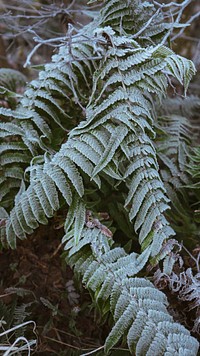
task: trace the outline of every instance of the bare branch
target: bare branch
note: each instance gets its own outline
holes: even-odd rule
[[[185,25],[190,24],[191,26],[191,24],[196,18],[200,17],[200,11],[198,12],[191,17],[190,18],[185,24]],[[173,41],[176,39],[181,36],[184,31],[185,28],[183,28],[174,36],[172,36],[174,37],[170,40]]]
[[[133,38],[136,38],[145,31],[152,22],[155,17],[157,17],[158,13],[159,15],[160,10],[159,8],[147,22],[144,27],[141,28],[137,33],[133,35]]]

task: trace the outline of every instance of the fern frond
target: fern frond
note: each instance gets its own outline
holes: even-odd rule
[[[200,160],[200,149],[199,147],[195,147],[193,150],[193,155],[191,155],[191,159],[189,169],[190,174],[192,175],[195,180],[199,180],[198,179],[200,176],[199,164]],[[198,181],[196,185],[198,188]]]
[[[55,212],[60,208],[60,199],[59,192],[61,192],[66,204],[70,206],[68,214],[69,222],[69,229],[75,218],[75,233],[78,242],[85,220],[85,215],[84,204],[80,199],[84,194],[84,185],[83,174],[85,174],[89,179],[94,168],[93,157],[91,154],[90,160],[84,160],[84,156],[81,152],[79,145],[79,140],[74,138],[67,140],[69,141],[62,145],[61,150],[52,157],[46,155],[44,163],[40,164],[36,161],[25,171],[30,173],[30,183],[27,190],[25,186],[20,190],[15,200],[15,207],[11,210],[10,217],[6,223],[6,232],[7,240],[10,246],[15,247],[16,243],[16,236],[21,239],[25,238],[27,233],[32,233],[38,226],[38,224],[47,224],[47,218],[51,218]],[[100,178],[97,174],[93,180],[96,185],[100,186],[101,183]],[[86,147],[90,148],[90,152],[96,153],[90,145],[85,143]]]
[[[134,277],[142,267],[137,254],[127,255],[123,249],[116,247],[111,249],[112,241],[102,234],[99,229],[85,229],[82,231],[82,236],[76,248],[72,247],[71,240],[64,248],[70,252],[67,258],[68,263],[75,268],[75,271],[82,275],[83,281],[87,288],[95,293],[97,300],[109,300],[110,305],[110,309],[113,315],[114,325],[105,342],[105,350],[106,354],[125,334],[127,337],[127,341],[130,351],[138,356],[141,355],[163,355],[163,353],[196,355],[198,350],[198,343],[183,326],[174,322],[172,316],[168,315],[166,295],[155,289],[152,283],[142,278]]]
[[[84,194],[83,173],[92,178],[100,188],[100,181],[99,174],[106,174],[119,181],[123,179],[130,191],[125,204],[130,206],[130,220],[135,219],[135,230],[140,229],[139,240],[143,249],[150,245],[158,235],[162,236],[161,241],[157,246],[161,246],[163,240],[171,236],[172,230],[166,227],[167,223],[162,214],[168,207],[163,184],[158,173],[158,166],[154,146],[148,135],[154,136],[152,125],[155,113],[153,108],[152,97],[149,93],[149,85],[144,87],[145,79],[158,75],[157,82],[161,82],[161,86],[155,83],[155,88],[150,91],[160,96],[162,86],[163,96],[166,84],[164,70],[169,70],[169,64],[175,57],[172,51],[162,47],[142,49],[147,55],[143,56],[140,64],[138,56],[138,51],[139,46],[135,41],[122,36],[117,36],[111,28],[106,28],[95,30],[101,39],[103,34],[107,32],[112,45],[107,51],[108,61],[120,61],[121,67],[105,66],[107,59],[103,60],[95,76],[93,93],[87,111],[87,119],[70,132],[69,138],[58,153],[54,156],[50,165],[52,173],[53,166],[60,172],[64,173],[69,185],[73,187],[81,198]],[[59,109],[57,102],[50,97],[41,86],[37,93],[37,98],[32,98],[33,91],[27,90],[24,100],[29,97],[30,102],[34,100],[46,100],[52,103],[48,107],[53,111],[48,111],[50,116]],[[52,210],[48,215],[44,208],[44,200],[37,208],[37,199],[35,202],[34,215],[37,222],[47,223],[45,216],[52,216]],[[177,74],[171,64],[171,74],[177,75],[177,79],[184,74],[184,67]],[[70,75],[70,81],[74,78],[70,66],[64,68]],[[96,96],[96,87],[102,87],[101,94]],[[49,64],[45,78],[47,83],[48,71],[52,70]],[[58,183],[58,188],[64,190],[63,184]],[[38,208],[41,213],[41,217],[35,213]],[[121,50],[119,58],[115,49]],[[96,147],[96,141],[94,134],[100,142]],[[77,80],[75,76],[72,93]],[[193,68],[188,61],[188,66],[193,72]],[[89,150],[86,154],[87,146],[90,141]],[[52,185],[56,184],[55,174]],[[142,79],[144,83],[141,89],[140,84]],[[177,63],[181,62],[181,58],[177,58]],[[47,175],[48,175],[48,168],[44,168]],[[128,47],[121,48],[122,43]],[[57,82],[63,78],[57,77]],[[135,58],[133,52],[136,48]],[[154,251],[151,256],[156,256]],[[101,157],[97,156],[101,151]],[[132,151],[130,146],[135,147]]]
[[[184,94],[186,95],[187,90],[191,79],[196,71],[195,67],[192,61],[190,61],[187,59],[178,55],[173,54],[166,59],[167,63],[167,70],[169,70],[169,73],[173,75],[184,87]]]
[[[194,214],[191,206],[194,202],[194,193],[187,188],[191,185],[191,178],[187,172],[188,166],[192,152],[192,146],[198,144],[198,135],[196,115],[199,104],[199,99],[194,97],[191,98],[191,103],[189,103],[188,98],[170,99],[169,98],[164,100],[161,109],[158,105],[158,118],[156,122],[156,127],[157,135],[155,141],[159,165],[160,165],[160,173],[169,198],[171,202],[172,208],[167,214],[178,236],[187,246],[187,240],[188,234],[192,234],[194,238],[198,239],[197,234],[198,227],[195,225],[194,218]]]
[[[31,82],[28,86],[18,107],[14,110],[3,108],[0,109],[0,116],[3,122],[0,125],[1,149],[0,158],[1,162],[4,166],[3,178],[1,180],[5,184],[1,188],[4,197],[0,204],[9,209],[13,206],[11,203],[20,185],[20,181],[13,183],[12,170],[16,170],[23,171],[29,164],[33,157],[46,151],[52,153],[58,150],[59,145],[66,137],[67,131],[73,127],[74,123],[71,119],[71,110],[79,117],[83,109],[75,104],[82,101],[83,106],[87,100],[88,91],[91,86],[92,80],[92,76],[95,66],[95,62],[91,59],[93,56],[93,43],[80,34],[77,41],[76,36],[70,52],[66,45],[61,46],[58,54],[54,55],[51,63],[45,65],[45,69],[39,74],[39,78]],[[12,147],[20,147],[24,146],[24,150],[15,155]],[[60,187],[66,198],[66,190],[61,182]],[[58,141],[57,135],[52,135],[58,128],[60,137]],[[16,73],[11,71],[13,75],[13,82],[17,82]],[[16,189],[9,189],[10,184],[15,185]],[[83,90],[84,85],[86,85],[87,90]],[[72,103],[72,98],[74,98],[74,103]],[[23,180],[23,175],[19,177]],[[8,181],[7,174],[10,176]],[[5,169],[7,172],[12,171],[5,174]]]
[[[101,14],[102,18],[102,26],[106,26],[111,25],[118,33],[123,34],[128,34],[130,33],[136,36],[138,41],[145,42],[145,41],[149,42],[161,40],[163,36],[168,28],[168,24],[164,22],[163,16],[160,12],[155,13],[155,9],[153,5],[149,2],[145,2],[138,0],[130,2],[129,0],[121,2],[120,0],[106,0]],[[154,15],[154,19],[150,21],[147,27],[142,30],[144,26],[153,15]],[[118,20],[121,19],[121,22]]]
[[[110,27],[99,29],[99,34],[108,33],[112,45],[108,51],[108,56],[94,76],[94,86],[90,104],[87,110],[87,120],[70,132],[70,137],[84,136],[94,129],[101,131],[102,125],[115,137],[115,130],[119,129],[118,140],[121,136],[121,142],[115,139],[115,145],[112,141],[112,155],[109,151],[110,142],[108,137],[105,153],[106,157],[110,156],[109,160],[105,159],[103,154],[102,159],[94,169],[93,174],[103,172],[110,159],[116,162],[122,174],[129,191],[125,204],[130,210],[129,216],[131,220],[135,219],[134,228],[139,231],[139,241],[144,250],[148,245],[153,245],[152,257],[158,254],[164,240],[168,239],[174,232],[169,226],[163,214],[169,207],[165,189],[160,177],[155,148],[151,138],[155,135],[152,125],[155,119],[151,93],[159,95],[165,93],[167,84],[164,72],[167,71],[181,81],[185,74],[185,83],[187,87],[190,77],[184,70],[181,57],[176,59],[179,70],[175,70],[171,63],[176,58],[172,51],[164,47],[141,49],[149,55],[143,56],[140,63],[138,57],[138,44],[130,39],[128,45],[125,49],[121,48],[121,42]],[[153,76],[157,78],[150,90],[149,83],[146,79]],[[187,65],[191,73],[194,73],[194,68],[190,60]],[[98,87],[103,87],[98,96],[96,93]],[[155,243],[155,239],[160,239],[160,243]],[[132,51],[136,51],[136,59]],[[139,85],[143,79],[143,86]],[[120,48],[120,55],[117,53]]]
[[[200,101],[199,97],[192,95],[190,95],[185,98],[178,97],[172,98],[166,97],[163,103],[161,110],[158,111],[158,116],[167,116],[167,117],[171,115],[180,115],[192,121],[193,117],[198,115],[198,111],[200,106]]]
[[[186,166],[188,162],[188,158],[190,154],[191,146],[191,140],[192,136],[193,128],[191,124],[187,118],[180,116],[176,115],[172,115],[167,117],[163,117],[163,116],[158,119],[158,129],[161,129],[160,134],[158,131],[157,140],[157,150],[159,158],[168,170],[171,177],[172,183],[178,188],[184,184],[188,184],[188,178],[185,173]],[[163,177],[164,181],[167,180]]]
[[[166,92],[169,75],[175,77],[187,89],[191,76],[196,72],[192,62],[175,55],[173,51],[159,43],[167,30],[174,26],[164,23],[164,16],[150,2],[134,1],[106,0],[105,5],[97,18],[89,25],[72,35],[69,42],[61,45],[58,52],[39,74],[39,78],[29,84],[16,110],[0,109],[1,122],[0,127],[0,158],[2,165],[0,184],[2,199],[0,210],[0,230],[2,244],[8,243],[12,248],[16,246],[16,238],[24,239],[41,224],[46,224],[60,207],[68,206],[63,242],[68,253],[68,261],[82,277],[89,290],[93,291],[98,302],[108,302],[115,323],[105,343],[106,353],[125,335],[131,352],[136,351],[136,355],[151,354],[161,355],[196,354],[198,345],[185,328],[175,323],[167,311],[167,298],[147,280],[135,277],[149,260],[156,263],[170,253],[172,242],[167,246],[163,245],[174,233],[165,216],[169,207],[165,187],[161,178],[166,179],[157,162],[155,96],[161,102]],[[108,198],[109,187],[116,191],[122,189],[121,202],[122,198],[142,249],[141,255],[132,252],[129,256],[122,247],[111,248],[113,241],[101,226],[90,225],[86,220],[88,206],[95,205],[99,193]],[[189,127],[185,122],[179,124],[179,134],[173,135],[173,130],[177,130],[177,116],[167,121],[165,131],[169,133],[171,141],[170,149],[166,152],[166,143],[160,144],[159,160],[165,161],[166,173],[173,175],[173,187],[180,181],[178,170],[184,171],[187,152]],[[186,182],[184,173],[180,179]],[[170,159],[176,155],[175,161]],[[9,216],[6,210],[11,211]]]
[[[12,100],[22,96],[18,93],[22,90],[21,89],[25,87],[27,80],[27,78],[20,72],[19,71],[8,68],[0,68],[0,98],[6,99],[8,101],[9,107],[12,106],[16,106],[17,102]]]

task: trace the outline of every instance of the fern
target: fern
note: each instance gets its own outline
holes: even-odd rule
[[[29,321],[24,321],[29,317],[31,313],[26,310],[32,303],[23,304],[18,306],[15,299],[13,302],[7,305],[1,301],[0,306],[0,315],[1,319],[0,328],[0,335],[1,339],[0,350],[7,350],[11,348],[13,350],[11,344],[17,340],[19,342],[21,338],[26,342],[31,344],[29,346],[36,345],[36,340],[32,340],[28,341],[25,337],[28,331],[27,325],[35,322]],[[22,350],[27,348],[27,344],[21,346]],[[19,348],[20,350],[20,345]]]
[[[181,194],[184,200],[184,203],[187,205],[188,198],[183,186],[189,184],[189,177],[186,173],[186,167],[188,163],[191,149],[191,141],[193,128],[189,121],[184,117],[176,115],[171,115],[166,117],[160,117],[158,121],[157,149],[157,152],[160,163],[161,169],[161,176],[167,190],[168,195],[171,201],[179,204],[174,204],[175,208],[180,211],[181,203],[178,198],[177,193]]]
[[[176,74],[176,67],[170,64],[175,54],[165,48],[140,49],[147,55],[142,56],[142,64],[138,58],[138,44],[126,38],[115,36],[112,28],[104,28],[98,33],[108,35],[113,46],[108,52],[106,59],[98,71],[95,77],[93,92],[97,92],[96,88],[102,85],[103,89],[97,97],[93,97],[87,111],[87,121],[71,131],[70,136],[76,136],[97,128],[104,124],[104,128],[107,126],[111,132],[111,137],[108,142],[106,150],[101,160],[93,172],[93,176],[105,167],[112,159],[119,146],[124,154],[118,161],[117,167],[122,167],[121,172],[129,190],[125,205],[130,205],[130,220],[136,218],[134,226],[136,231],[141,228],[139,235],[139,241],[144,249],[152,243],[152,257],[158,255],[164,240],[170,237],[173,233],[162,213],[168,208],[164,187],[159,176],[155,150],[151,140],[146,133],[150,132],[150,136],[155,135],[152,126],[154,115],[152,107],[152,101],[149,91],[158,95],[163,94],[167,84],[163,73],[164,69],[171,70],[171,74]],[[154,86],[150,88],[148,80],[146,85],[146,79],[152,75],[157,76]],[[119,47],[126,41],[129,47],[124,50]],[[178,65],[182,68],[182,58],[177,58]],[[120,135],[115,139],[118,124]],[[189,62],[190,70],[194,72],[194,66]],[[186,72],[184,75],[190,80],[190,73]],[[133,54],[136,48],[136,59]],[[120,49],[120,57],[117,56]],[[109,88],[107,96],[105,92]],[[178,80],[181,75],[177,74]],[[115,146],[111,140],[115,141]],[[132,145],[133,149],[128,148]]]
[[[181,325],[173,322],[173,318],[167,313],[167,301],[166,296],[156,289],[151,282],[142,278],[134,277],[141,268],[148,254],[142,257],[134,253],[127,255],[123,249],[118,247],[111,248],[112,240],[107,237],[98,229],[90,229],[84,228],[79,244],[75,249],[70,241],[65,247],[69,255],[67,262],[76,269],[74,270],[82,275],[83,282],[89,290],[95,292],[95,298],[98,303],[109,301],[110,309],[112,313],[114,321],[114,325],[105,342],[105,349],[106,353],[117,343],[122,336],[126,335],[129,348],[131,352],[137,355],[161,355],[165,354],[174,355],[182,354],[189,355],[193,355],[197,353],[198,349],[198,344],[196,340],[190,336],[188,331]]]
[[[183,99],[182,97],[168,98],[170,97],[165,98],[161,111],[159,109],[159,113],[163,115],[169,116],[174,114],[175,115],[180,115],[183,117],[190,119],[190,122],[193,122],[195,116],[198,116],[198,111],[200,103],[198,96],[190,95]]]
[[[44,71],[40,72],[38,79],[31,82],[28,86],[21,101],[16,110],[1,108],[0,113],[2,121],[0,125],[1,149],[0,158],[3,169],[1,173],[1,178],[2,206],[5,208],[11,208],[13,198],[19,188],[22,179],[24,170],[34,156],[48,151],[52,153],[58,150],[60,143],[65,140],[68,131],[72,128],[75,123],[71,120],[69,114],[73,108],[75,115],[79,116],[87,97],[87,90],[81,91],[84,86],[89,87],[94,66],[94,61],[88,59],[92,58],[93,45],[86,40],[84,36],[80,34],[77,40],[76,37],[71,49],[61,46],[59,53],[53,56],[52,63],[46,65]],[[17,149],[20,152],[13,157],[13,149]],[[76,102],[80,103],[81,108],[79,110]],[[74,96],[74,103],[73,105],[71,99]],[[56,131],[58,135],[53,135]],[[12,191],[14,184],[14,193]],[[13,74],[13,82],[15,77]]]
[[[40,73],[39,78],[28,85],[22,99],[16,109],[1,108],[0,113],[2,120],[0,127],[0,158],[2,165],[0,187],[2,198],[0,213],[0,231],[2,244],[15,248],[17,238],[24,239],[41,224],[46,224],[58,209],[68,207],[63,240],[70,264],[81,275],[86,286],[95,293],[95,298],[109,303],[115,324],[104,345],[107,353],[125,333],[130,350],[138,355],[165,354],[196,354],[198,345],[187,330],[174,322],[167,312],[165,296],[154,288],[148,280],[135,277],[149,261],[154,265],[171,252],[176,240],[168,240],[175,233],[166,218],[166,212],[169,208],[169,200],[166,193],[166,174],[159,167],[157,158],[164,162],[166,173],[172,175],[171,185],[186,183],[185,166],[190,141],[188,137],[190,128],[186,120],[171,116],[162,117],[161,129],[170,140],[170,151],[165,141],[160,142],[155,103],[157,97],[161,105],[167,89],[169,76],[173,76],[183,85],[185,94],[195,69],[192,62],[178,55],[163,45],[167,31],[173,26],[164,22],[164,16],[148,2],[107,0],[99,14],[92,23],[72,35],[68,44],[64,44]],[[85,229],[87,210],[98,205],[98,194],[107,198],[110,189],[123,192],[123,203],[141,247],[141,255],[132,252],[128,256],[122,247],[111,248],[111,232],[103,228],[104,233],[94,226],[90,229]]]
[[[192,190],[187,188],[191,185],[191,178],[187,172],[188,166],[192,152],[192,145],[197,144],[198,140],[198,132],[196,116],[199,103],[199,98],[191,96],[193,97],[183,98],[185,99],[179,98],[170,99],[168,98],[163,101],[162,106],[158,111],[159,116],[157,120],[156,127],[157,136],[156,137],[156,148],[160,169],[160,173],[172,205],[172,211],[166,212],[174,228],[180,239],[184,239],[184,242],[187,246],[187,239],[188,234],[192,235],[197,241],[198,229],[194,222],[194,215],[193,210],[190,205],[194,203],[195,198]],[[191,248],[191,242],[189,243]]]
[[[143,2],[139,0],[133,1],[129,1],[127,0],[122,2],[119,0],[111,0],[113,1],[106,0],[104,4],[101,15],[103,24],[107,26],[111,25],[113,29],[114,29],[121,34],[126,33],[130,33],[139,39],[139,41],[144,42],[159,41],[165,33],[168,28],[168,24],[163,21],[163,15],[158,12],[156,13],[153,5],[149,2]],[[143,29],[145,23],[149,22],[149,19],[153,16],[152,20],[147,27]]]
[[[0,95],[1,105],[5,107],[6,108],[12,108],[12,109],[16,108],[16,106],[19,100],[22,96],[22,93],[27,81],[26,77],[22,73],[12,69],[5,68],[1,68],[0,71]]]
[[[155,273],[154,278],[154,285],[161,288],[159,289],[163,289],[167,286],[172,293],[177,296],[179,302],[183,302],[187,301],[187,305],[185,308],[185,310],[190,309],[188,310],[193,311],[194,314],[192,322],[193,326],[192,331],[195,333],[199,334],[200,328],[199,315],[200,309],[199,311],[200,289],[199,276],[199,272],[194,275],[192,269],[188,268],[185,270],[180,269],[179,267],[182,267],[183,263],[180,256],[170,256],[167,262],[164,267],[164,272],[163,274],[159,268]],[[174,267],[174,271],[171,272],[168,268],[172,262],[173,265],[176,261],[176,257],[179,257],[181,263],[179,262],[180,266],[176,265],[176,270]],[[184,312],[184,303],[183,305],[182,312]]]

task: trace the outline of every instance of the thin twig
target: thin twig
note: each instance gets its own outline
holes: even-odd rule
[[[34,30],[30,30],[28,31],[36,36],[33,38],[35,42],[39,42],[38,43],[31,51],[28,55],[26,61],[24,65],[24,69],[25,68],[30,65],[31,65],[31,59],[32,57],[35,53],[42,45],[46,45],[54,47],[59,47],[61,46],[68,41],[70,41],[70,45],[69,47],[73,44],[79,43],[83,41],[82,37],[86,38],[86,40],[84,40],[84,43],[88,39],[88,42],[92,40],[92,38],[88,38],[79,34],[75,34],[72,38],[70,33],[69,33],[65,36],[48,39],[43,39],[39,36],[36,34]],[[70,63],[74,61],[74,60],[79,61],[85,60],[85,58],[77,59],[72,58],[72,60],[67,61]],[[100,59],[103,57],[101,56],[95,56],[90,58],[90,60]],[[96,41],[96,38],[93,39]]]
[[[144,27],[140,29],[137,33],[132,36],[132,38],[136,38],[142,33],[146,30],[156,16],[159,14],[160,10],[159,8],[154,14],[147,22]]]
[[[50,257],[51,260],[54,256],[55,257],[62,247],[63,243],[61,242],[53,253]]]
[[[30,65],[31,65],[31,61],[30,61],[32,57],[37,50],[42,44],[40,43],[36,45],[32,50],[27,57],[26,61],[23,67],[25,68]]]
[[[1,337],[18,329],[27,325],[32,324],[34,325],[33,332],[35,333],[36,328],[36,324],[35,321],[31,321],[33,320],[29,321],[28,321],[13,327],[9,329],[4,331],[5,332],[0,333],[0,337]]]
[[[190,24],[191,26],[191,24],[194,20],[200,16],[200,11],[198,12],[191,17],[185,24],[185,25]],[[184,26],[176,35],[172,37],[171,41],[173,41],[177,39],[177,38],[181,36],[185,29]]]
[[[98,351],[103,349],[105,347],[103,346],[102,346],[98,348],[89,352],[79,355],[81,356],[85,356],[90,355],[97,352]]]
[[[174,2],[173,1],[167,4],[161,3],[163,4],[158,3],[157,1],[153,1],[153,3],[161,8],[171,8],[172,6],[179,7],[184,7],[189,5],[189,3],[190,3],[194,0],[186,0],[182,3],[178,3]]]
[[[200,41],[200,39],[199,38],[186,35],[184,35],[180,36],[184,39],[192,41],[199,43]]]
[[[61,344],[65,346],[68,346],[69,347],[80,351],[80,347],[77,347],[73,345],[63,342],[53,338],[47,337],[49,336],[44,335],[43,337],[46,339],[50,340],[59,344]]]
[[[190,252],[183,244],[182,242],[182,246],[183,248],[188,254],[195,263],[197,268],[198,273],[199,271],[199,262],[200,256],[199,254],[197,260]]]

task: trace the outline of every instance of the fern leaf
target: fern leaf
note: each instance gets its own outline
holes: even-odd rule
[[[45,214],[48,218],[52,217],[53,215],[53,210],[49,202],[46,198],[46,194],[45,194],[44,190],[41,185],[36,183],[34,187],[35,196],[40,200],[40,203]]]
[[[152,206],[152,208],[147,214],[145,217],[145,221],[143,224],[139,234],[139,240],[141,244],[143,241],[152,229],[153,225],[159,218],[165,210],[169,209],[169,205],[168,205],[164,203],[160,203],[158,207],[154,209]]]
[[[40,185],[42,188],[45,194],[46,198],[45,200],[47,201],[48,200],[52,210],[57,211],[59,208],[59,201],[57,192],[55,186],[54,182],[46,175],[45,174],[42,178],[42,175],[38,174],[38,181],[40,178]]]
[[[70,180],[72,184],[75,188],[80,197],[83,196],[84,192],[84,188],[82,179],[74,163],[70,159],[65,156],[59,156],[59,155],[51,161],[57,161],[55,163],[64,171]]]
[[[79,197],[75,195],[75,197],[73,197],[72,203],[70,205],[67,216],[65,223],[65,228],[66,232],[68,232],[74,221],[79,202],[80,202]]]
[[[167,65],[167,67],[172,75],[179,80],[180,83],[184,85],[184,90],[185,96],[187,91],[189,83],[191,80],[191,79],[196,72],[195,66],[194,66],[193,62],[182,57],[177,55],[173,55],[173,54],[166,59]]]
[[[106,340],[105,347],[105,351],[106,353],[118,342],[121,337],[127,330],[131,325],[132,323],[135,311],[135,304],[132,300],[132,302],[129,302],[129,304],[125,310],[122,315],[117,321],[115,325],[112,329],[112,330]],[[123,304],[123,299],[122,302]]]
[[[161,190],[158,189],[152,194],[148,192],[148,196],[143,202],[136,219],[134,224],[135,230],[136,231],[143,225],[147,217],[147,214],[150,209],[150,208],[154,209],[154,204],[155,204],[160,201],[164,200],[165,202],[169,202],[169,198],[168,200]],[[170,208],[168,207],[170,206],[166,205],[166,209]]]
[[[97,296],[105,300],[110,299],[110,308],[113,314],[114,320],[114,325],[105,343],[105,352],[107,352],[119,341],[122,336],[127,335],[127,340],[129,348],[132,353],[135,349],[138,356],[145,354],[151,355],[152,350],[158,355],[169,352],[173,353],[180,352],[187,353],[190,348],[196,355],[198,348],[198,344],[196,340],[190,336],[188,331],[183,327],[173,321],[172,317],[167,313],[167,301],[166,296],[155,288],[152,283],[142,278],[133,277],[137,271],[137,256],[135,255],[133,261],[135,265],[135,272],[133,269],[131,276],[127,278],[127,272],[130,266],[130,256],[123,255],[123,249],[119,248],[114,248],[110,250],[108,247],[103,251],[100,245],[95,247],[94,241],[102,235],[102,244],[103,242],[103,235],[99,233],[98,229],[91,230],[84,228],[82,236],[73,255],[67,258],[71,266],[75,266],[76,271],[83,276],[83,280],[87,287],[95,291],[101,289]],[[120,265],[124,267],[127,263],[127,268],[119,269]],[[87,241],[87,244],[82,245],[82,240]],[[160,336],[162,341],[159,345],[158,341]],[[86,236],[90,236],[89,240]]]
[[[78,166],[90,177],[92,177],[93,165],[89,162],[88,158],[83,155],[81,151],[80,153],[80,147],[79,150],[79,151],[73,148],[71,148],[67,153],[67,157],[68,157]],[[100,178],[97,176],[93,178],[94,181],[98,186],[100,189],[101,183]],[[94,153],[91,158],[91,160],[94,155]],[[79,145],[77,146],[79,147]]]
[[[93,172],[93,176],[94,176],[98,173],[105,167],[106,167],[113,157],[116,151],[120,144],[127,134],[128,133],[128,129],[125,127],[119,127],[115,129],[111,136],[106,149],[101,160],[100,161],[96,166]]]
[[[1,68],[0,71],[0,87],[3,88],[7,89],[13,92],[16,92],[18,87],[24,87],[26,83],[27,79],[22,73],[16,70],[8,68]]]
[[[78,206],[77,210],[76,211],[76,215],[74,227],[74,232],[75,244],[78,244],[78,242],[80,239],[85,222],[86,211],[84,203],[81,201]]]
[[[64,198],[68,205],[71,205],[72,201],[72,193],[71,188],[62,170],[57,166],[52,165],[51,161],[49,164],[45,164],[44,167],[44,173],[48,175],[57,187],[62,194]]]

